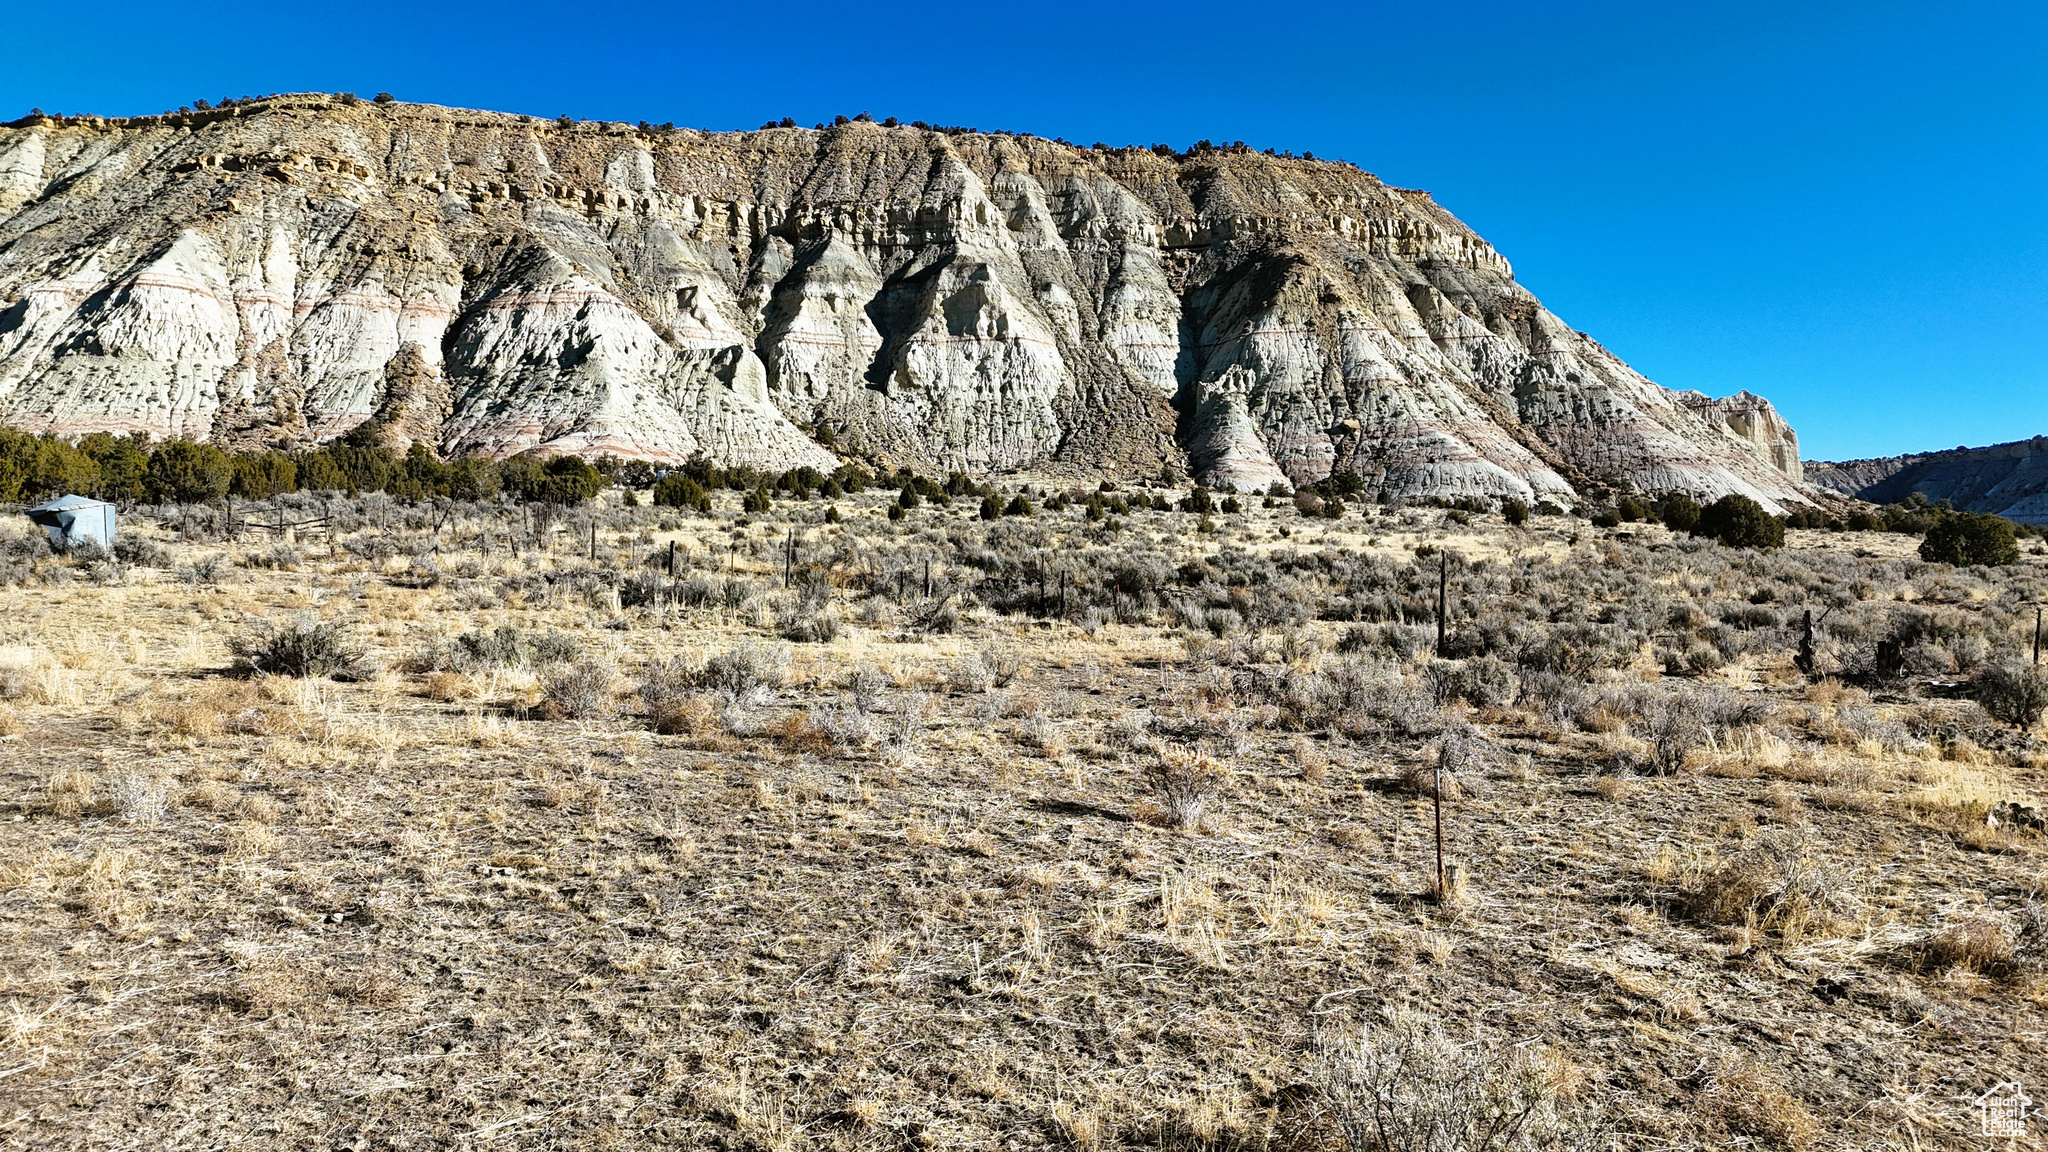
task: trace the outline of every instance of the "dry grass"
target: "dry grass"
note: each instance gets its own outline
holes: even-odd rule
[[[1547,1133],[1604,1147],[1969,1147],[1967,1096],[2005,1077],[2046,1083],[2030,1023],[2041,1007],[2041,940],[2021,911],[2041,892],[2043,837],[1983,823],[1991,805],[2044,793],[2039,747],[1971,727],[1969,704],[1826,681],[1809,689],[1765,640],[1689,690],[1768,698],[1775,720],[1713,728],[1658,773],[1650,699],[1673,688],[1644,649],[1584,673],[1585,709],[1553,713],[1530,701],[1437,711],[1425,693],[1428,652],[1346,651],[1348,588],[1295,575],[1235,584],[1222,566],[1187,583],[1253,614],[1275,588],[1311,610],[1190,642],[1164,606],[1082,624],[1037,621],[958,596],[954,633],[919,633],[889,586],[866,608],[869,574],[928,547],[946,580],[969,578],[932,539],[981,529],[968,502],[913,513],[927,537],[893,536],[876,496],[844,503],[847,524],[798,523],[835,591],[837,635],[785,641],[778,552],[790,522],[620,516],[601,531],[602,571],[626,571],[676,538],[699,576],[748,580],[747,602],[617,606],[611,587],[577,590],[583,560],[528,545],[516,560],[457,517],[435,559],[443,584],[411,589],[408,563],[303,546],[295,569],[229,567],[216,585],[147,570],[120,584],[58,582],[0,590],[0,916],[8,942],[0,975],[0,1132],[9,1146],[1333,1149],[1379,1099],[1459,1125],[1526,1104]],[[1231,548],[1265,559],[1324,549],[1404,561],[1424,542],[1490,562],[1485,581],[1532,557],[1555,582],[1612,569],[1712,608],[1796,583],[1772,564],[1848,562],[1847,541],[1824,534],[1775,559],[1677,553],[1659,528],[1571,543],[1583,523],[1459,527],[1426,508],[1310,523],[1284,509],[1219,518],[1223,539],[1177,535],[1190,520],[1143,512],[1112,545],[1189,564]],[[366,656],[360,680],[238,676],[228,641],[268,621],[328,621]],[[1944,592],[1887,552],[1862,563],[1874,603],[1917,604]],[[1444,828],[1456,897],[1436,902],[1431,790],[1449,736]],[[1511,602],[1557,612],[1636,590],[1534,582]],[[456,637],[506,628],[526,646],[509,660],[452,657]],[[223,547],[166,540],[184,569]]]

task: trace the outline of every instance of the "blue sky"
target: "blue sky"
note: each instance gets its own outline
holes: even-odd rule
[[[1842,458],[2017,439],[2048,431],[2048,12],[2044,3],[1636,3],[960,5],[735,4],[241,4],[7,5],[0,117],[44,110],[117,114],[161,111],[193,100],[297,90],[390,91],[404,99],[549,115],[741,128],[789,115],[806,124],[857,112],[1119,144],[1232,140],[1350,160],[1400,186],[1427,188],[1514,261],[1519,279],[1558,313],[1662,384],[1720,395],[1743,388],[1771,397],[1798,429],[1808,458]]]

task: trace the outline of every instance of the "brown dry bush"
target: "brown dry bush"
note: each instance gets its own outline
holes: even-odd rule
[[[1170,827],[1184,829],[1197,828],[1228,778],[1228,772],[1211,757],[1197,750],[1178,746],[1160,748],[1157,759],[1148,766],[1148,775],[1160,809],[1160,821]]]
[[[104,813],[109,806],[105,798],[99,795],[98,777],[90,771],[80,768],[64,768],[53,773],[45,786],[45,802],[48,813],[61,818],[76,818],[86,815]]]
[[[1765,1068],[1743,1057],[1730,1057],[1715,1071],[1705,1093],[1702,1112],[1742,1135],[1759,1139],[1796,1151],[1812,1146],[1826,1131],[1801,1099],[1784,1089]]]
[[[1593,1150],[1605,1147],[1605,1128],[1597,1111],[1561,1096],[1556,1070],[1531,1052],[1509,1045],[1455,1041],[1436,1018],[1397,1012],[1356,1037],[1331,1044],[1312,1075],[1324,1115],[1348,1149],[1375,1152],[1530,1152],[1537,1150]]]
[[[790,713],[782,718],[773,728],[776,737],[790,752],[826,757],[834,752],[835,744],[831,733],[813,723],[810,717],[799,713]]]
[[[1769,836],[1701,875],[1684,893],[1681,904],[1689,915],[1708,924],[1735,926],[1748,924],[1768,930],[1808,924],[1827,926],[1853,915],[1861,905],[1839,863],[1829,858],[1823,847],[1803,836],[1783,833]]]
[[[703,673],[681,657],[653,661],[643,670],[640,682],[635,690],[654,730],[664,734],[703,735],[716,730],[718,724],[716,704],[701,696],[695,686]]]
[[[1928,974],[1957,970],[1993,977],[2009,976],[2017,967],[2017,942],[2005,926],[1987,917],[1971,916],[1957,920],[1932,933],[1904,951],[1901,958],[1912,971]]]
[[[225,734],[265,734],[274,727],[271,705],[255,685],[237,680],[202,685],[179,696],[153,702],[143,709],[143,724],[181,736],[201,740]]]
[[[481,696],[481,687],[474,678],[464,673],[444,670],[431,673],[425,678],[421,693],[429,699],[445,703],[457,703],[473,701]]]

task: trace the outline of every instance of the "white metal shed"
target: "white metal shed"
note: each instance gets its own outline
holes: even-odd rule
[[[28,511],[31,521],[48,529],[52,547],[64,552],[81,544],[90,543],[110,550],[116,539],[116,509],[112,504],[76,495],[64,495]]]

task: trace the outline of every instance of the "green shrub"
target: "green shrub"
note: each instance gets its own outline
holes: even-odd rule
[[[1630,523],[1647,521],[1654,522],[1657,518],[1656,510],[1647,502],[1633,496],[1626,496],[1616,502],[1615,513],[1621,521]]]
[[[1770,548],[1782,546],[1784,542],[1784,523],[1764,510],[1756,501],[1738,494],[1731,494],[1722,497],[1701,511],[1698,524],[1691,530],[1694,535],[1713,539],[1729,547]]]
[[[78,443],[78,449],[94,461],[99,471],[98,483],[92,494],[103,500],[125,502],[141,500],[147,496],[146,474],[150,452],[147,434],[138,432],[125,437],[103,432],[85,435]]]
[[[1702,509],[1691,497],[1683,493],[1675,493],[1665,497],[1659,504],[1658,511],[1659,518],[1674,531],[1690,532],[1698,525]]]
[[[653,498],[655,506],[687,508],[709,513],[712,502],[707,492],[696,480],[677,472],[672,472],[655,483],[653,491]]]
[[[1919,549],[1920,558],[1931,563],[2001,565],[2018,563],[2019,555],[2013,523],[1993,514],[1960,513],[1941,517],[1931,525]]]
[[[1018,516],[1029,517],[1034,514],[1034,508],[1030,501],[1020,493],[1012,498],[1010,502],[1003,508],[1003,514],[1007,516]]]
[[[1526,503],[1517,498],[1510,497],[1502,500],[1501,511],[1506,523],[1512,526],[1519,526],[1525,524],[1530,515],[1530,508]]]
[[[773,505],[772,499],[767,488],[763,486],[750,491],[744,499],[742,506],[744,511],[750,514],[761,514],[770,511]]]

